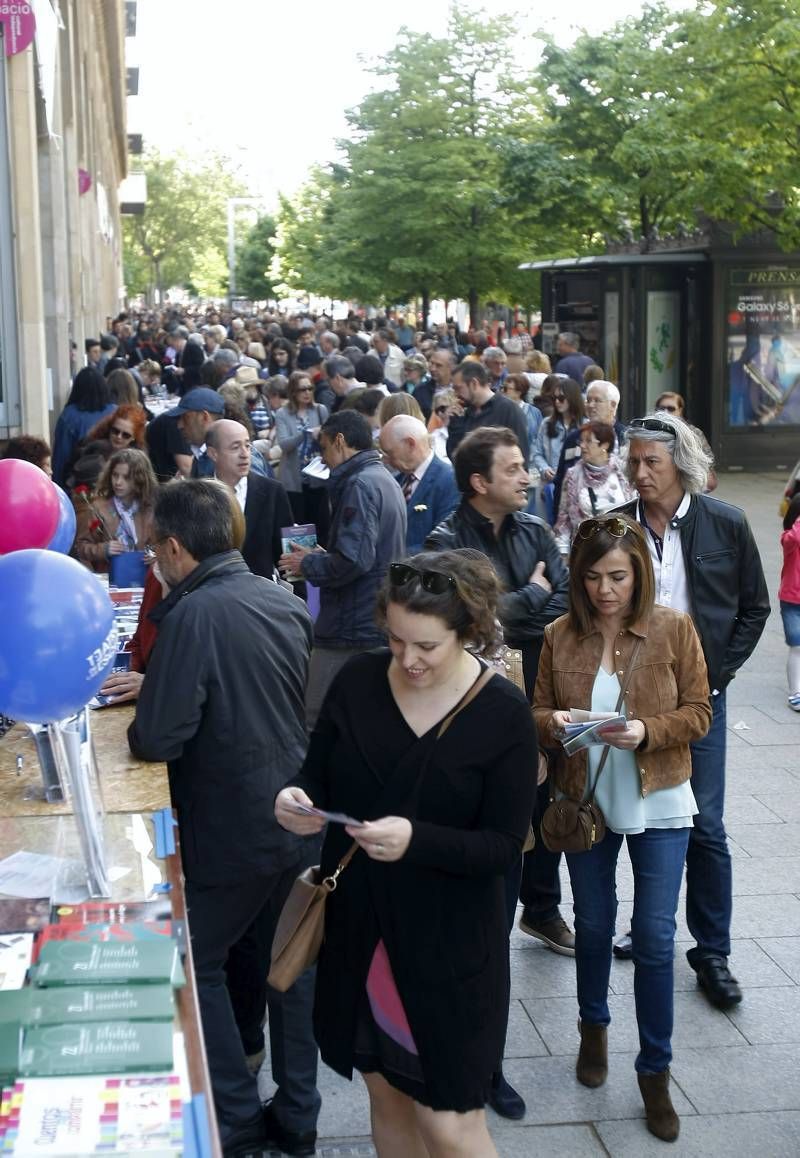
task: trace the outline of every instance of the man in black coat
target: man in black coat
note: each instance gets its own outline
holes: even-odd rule
[[[221,484],[208,478],[163,488],[155,505],[155,550],[160,570],[172,592],[151,614],[160,627],[128,736],[131,750],[140,760],[167,761],[172,801],[177,813],[196,982],[223,1150],[227,1156],[267,1148],[271,1142],[291,1154],[313,1154],[320,1098],[316,1088],[317,1050],[312,1031],[313,971],[306,972],[284,996],[263,986],[263,998],[268,1000],[273,1076],[279,1086],[266,1114],[262,1111],[254,1075],[248,1069],[225,972],[230,950],[247,936],[263,954],[254,975],[266,979],[272,935],[280,911],[296,876],[319,856],[316,846],[285,832],[274,819],[275,794],[301,766],[306,748],[304,695],[312,632],[306,605],[279,586],[251,573],[233,544],[234,507]]]
[[[223,419],[211,425],[206,434],[207,453],[214,464],[215,477],[231,488],[244,514],[246,532],[241,554],[253,573],[272,579],[282,552],[281,528],[289,526],[294,522],[289,501],[284,488],[279,482],[250,473],[251,451],[249,435],[245,427],[235,421]]]
[[[451,417],[448,429],[447,453],[451,461],[462,439],[476,429],[483,427],[502,427],[510,429],[514,434],[521,449],[524,461],[528,462],[529,452],[528,430],[525,415],[520,407],[502,394],[495,392],[490,384],[487,369],[480,363],[464,360],[453,373],[452,384],[456,394],[465,408],[463,415]]]
[[[179,325],[170,336],[171,343],[176,352],[176,358],[173,371],[174,376],[179,379],[179,392],[181,397],[202,384],[200,371],[206,359],[205,349],[202,343],[194,340],[190,340],[188,328]]]

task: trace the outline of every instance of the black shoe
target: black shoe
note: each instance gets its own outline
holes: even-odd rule
[[[613,954],[617,959],[624,960],[632,960],[632,937],[630,931],[617,940],[613,945]]]
[[[222,1135],[222,1145],[224,1158],[260,1158],[269,1144],[265,1128],[263,1113],[247,1122]]]
[[[726,958],[720,956],[703,958],[690,964],[696,973],[698,984],[711,1004],[721,1010],[732,1008],[742,1002],[742,992],[736,979],[730,972]]]
[[[309,1158],[315,1154],[317,1135],[316,1130],[302,1133],[286,1130],[279,1124],[270,1101],[263,1106],[263,1121],[267,1137],[267,1145],[279,1150],[284,1154]]]
[[[526,1110],[526,1104],[518,1092],[514,1090],[505,1077],[502,1071],[493,1075],[489,1097],[489,1105],[501,1117],[512,1120],[518,1120],[524,1117]]]

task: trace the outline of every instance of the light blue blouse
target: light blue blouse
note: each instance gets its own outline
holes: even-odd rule
[[[650,792],[644,797],[641,793],[641,783],[634,752],[610,747],[609,754],[597,785],[595,799],[602,811],[608,827],[618,834],[638,834],[647,829],[659,829],[693,827],[692,816],[699,812],[688,780],[678,785]],[[595,712],[611,712],[615,710],[620,688],[616,673],[608,673],[600,666],[593,687],[591,709]],[[593,780],[603,751],[603,745],[589,747],[589,775]]]

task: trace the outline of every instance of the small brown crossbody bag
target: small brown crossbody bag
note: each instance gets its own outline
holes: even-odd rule
[[[581,801],[572,800],[568,798],[556,799],[552,797],[541,819],[541,834],[543,842],[549,851],[575,853],[589,850],[604,838],[606,831],[605,819],[601,810],[595,802],[595,791],[609,754],[609,745],[605,745],[593,781]],[[640,637],[634,646],[627,671],[621,687],[614,714],[620,713],[634,667],[643,642]]]

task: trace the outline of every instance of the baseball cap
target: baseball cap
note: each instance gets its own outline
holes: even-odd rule
[[[210,413],[223,414],[225,405],[223,397],[216,391],[208,387],[195,387],[184,396],[172,413],[176,414],[207,411]]]

